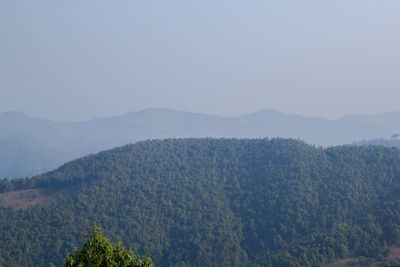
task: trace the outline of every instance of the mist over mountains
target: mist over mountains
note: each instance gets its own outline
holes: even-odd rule
[[[191,137],[224,137],[247,138],[274,137],[285,137],[301,139],[311,144],[326,146],[351,143],[363,140],[375,139],[389,136],[400,131],[400,112],[385,113],[374,115],[351,115],[336,120],[285,114],[275,110],[267,109],[236,117],[225,117],[180,111],[163,108],[153,108],[137,112],[130,112],[119,116],[99,118],[81,122],[55,121],[35,118],[18,112],[8,112],[0,114],[0,177],[15,178],[35,175],[55,168],[67,161],[92,153],[122,145],[148,139],[178,138]]]

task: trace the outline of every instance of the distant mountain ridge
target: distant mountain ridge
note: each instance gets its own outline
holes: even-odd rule
[[[224,137],[247,138],[278,137],[298,138],[312,144],[325,146],[352,143],[363,139],[367,140],[389,136],[400,131],[400,112],[384,113],[376,115],[353,115],[334,120],[285,114],[275,110],[267,109],[236,117],[225,117],[180,111],[164,108],[152,108],[137,112],[130,112],[119,116],[99,118],[81,122],[56,121],[34,118],[19,112],[8,112],[0,114],[0,177],[16,178],[35,175],[55,168],[65,162],[81,156],[122,145],[148,139],[180,138],[187,137]]]
[[[377,139],[369,140],[365,140],[358,142],[354,143],[354,145],[360,145],[364,146],[373,145],[377,146],[394,147],[400,149],[400,139],[388,139],[381,138]]]

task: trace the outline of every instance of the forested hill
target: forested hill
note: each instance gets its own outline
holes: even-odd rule
[[[288,139],[172,139],[160,141],[145,141],[92,155],[68,163],[56,170],[34,178],[1,182],[0,233],[0,266],[59,266],[66,255],[82,244],[84,234],[96,222],[112,241],[120,240],[139,255],[150,254],[157,266],[233,266],[237,265],[284,266],[300,266],[325,265],[344,258],[353,258],[365,265],[373,261],[380,263],[389,262],[392,250],[400,245],[400,151],[395,148],[342,146],[324,149],[308,145],[304,142]]]

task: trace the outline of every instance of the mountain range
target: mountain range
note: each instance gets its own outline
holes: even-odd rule
[[[107,149],[143,140],[153,139],[193,137],[225,137],[246,138],[279,137],[297,138],[312,144],[325,146],[352,143],[359,141],[380,138],[400,132],[400,112],[384,113],[376,115],[353,115],[334,120],[285,114],[275,110],[268,109],[237,117],[225,117],[179,111],[163,108],[153,108],[137,112],[132,112],[118,116],[101,118],[80,122],[56,121],[34,118],[18,112],[8,112],[0,114],[0,177],[11,178],[33,176],[53,169],[70,160]]]

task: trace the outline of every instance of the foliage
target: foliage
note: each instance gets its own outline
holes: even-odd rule
[[[77,251],[70,255],[65,260],[65,267],[97,266],[143,267],[148,267],[153,266],[149,257],[143,258],[137,257],[133,252],[123,247],[120,242],[114,247],[108,239],[101,235],[101,231],[99,227],[96,226],[91,230],[89,235],[85,236],[88,240]]]
[[[297,139],[172,139],[141,142],[92,155],[68,163],[56,170],[34,178],[0,182],[2,192],[27,188],[62,188],[75,184],[76,191],[68,195],[60,195],[54,205],[46,208],[37,206],[24,210],[0,207],[0,266],[38,266],[61,265],[64,258],[83,242],[82,235],[95,221],[109,234],[112,241],[120,240],[139,254],[150,254],[156,265],[165,266],[256,266],[317,266],[326,265],[338,258],[362,257],[381,261],[385,259],[391,246],[400,244],[400,151],[394,148],[341,146],[324,149],[308,145]]]

